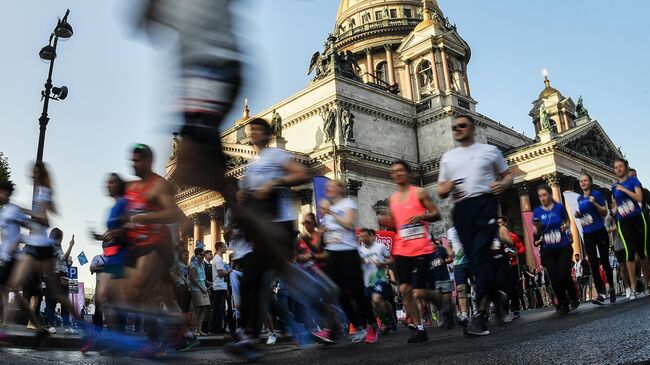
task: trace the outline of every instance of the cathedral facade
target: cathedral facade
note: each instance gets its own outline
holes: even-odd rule
[[[533,104],[530,115],[536,134],[535,138],[527,137],[478,112],[471,90],[467,72],[471,58],[471,49],[459,34],[457,27],[443,13],[436,0],[341,0],[334,31],[327,36],[324,46],[307,59],[312,80],[303,90],[252,116],[246,101],[242,117],[220,135],[228,158],[228,175],[243,177],[247,166],[257,156],[246,135],[247,122],[254,116],[268,120],[274,133],[271,146],[286,148],[296,160],[306,165],[312,174],[346,180],[350,197],[356,200],[359,208],[359,226],[376,227],[375,210],[396,189],[390,178],[390,163],[398,158],[409,162],[416,173],[414,182],[434,195],[441,155],[454,146],[450,125],[457,114],[470,114],[477,119],[477,141],[498,146],[515,175],[515,187],[501,197],[501,212],[510,218],[513,230],[524,237],[529,252],[525,261],[535,266],[530,231],[524,223],[536,201],[535,186],[542,182],[550,184],[558,201],[562,201],[562,191],[575,190],[578,176],[586,172],[592,175],[597,186],[607,188],[613,179],[611,163],[620,153],[597,121],[591,120],[581,101],[577,104],[552,87],[546,77],[543,90]],[[179,190],[176,197],[178,205],[195,222],[194,237],[186,237],[191,249],[199,239],[211,248],[220,239],[224,213],[224,202],[219,194],[195,188]],[[296,210],[302,214],[316,209],[311,184],[294,189]],[[443,213],[443,220],[433,225],[434,235],[442,236],[451,225],[449,201],[437,201]],[[173,155],[168,164],[166,177],[173,181],[175,161]],[[575,248],[580,253],[579,240],[574,239]],[[578,234],[574,221],[573,234]]]

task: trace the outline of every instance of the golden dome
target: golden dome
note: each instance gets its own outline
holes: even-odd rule
[[[545,81],[544,79],[545,86],[544,90],[540,93],[539,98],[540,99],[544,99],[550,97],[554,95],[558,95],[561,100],[562,98],[562,94],[556,89],[550,86],[550,80],[545,75]]]

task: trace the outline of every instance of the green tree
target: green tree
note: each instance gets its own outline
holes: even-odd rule
[[[10,169],[7,157],[6,158],[2,152],[0,152],[0,181],[6,181],[10,179],[11,172]]]

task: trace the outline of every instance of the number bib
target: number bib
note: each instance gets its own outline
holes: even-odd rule
[[[425,238],[427,235],[424,224],[415,224],[413,225],[405,225],[399,230],[399,234],[400,238],[404,241],[408,241],[423,238]]]
[[[620,216],[623,218],[627,217],[627,216],[636,211],[636,207],[634,202],[632,200],[628,199],[627,199],[617,206],[617,210]]]
[[[562,233],[558,230],[554,230],[544,234],[544,242],[548,245],[554,245],[559,244],[562,240]]]
[[[581,223],[582,227],[585,227],[590,225],[594,223],[594,220],[590,213],[586,213],[588,214],[584,214],[581,220]]]

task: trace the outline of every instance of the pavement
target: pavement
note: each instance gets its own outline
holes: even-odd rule
[[[271,346],[264,346],[266,354],[263,363],[288,365],[293,364],[424,364],[439,363],[462,364],[622,364],[650,362],[650,296],[631,301],[625,301],[620,298],[615,305],[582,304],[578,309],[564,316],[557,315],[550,308],[523,312],[522,318],[504,326],[490,325],[491,335],[478,338],[463,338],[461,327],[449,331],[435,328],[428,328],[430,341],[419,344],[406,344],[410,333],[402,327],[398,333],[380,337],[379,342],[373,345],[342,343],[334,346],[312,345],[301,349],[287,341]],[[124,357],[106,358],[93,351],[84,356],[77,350],[48,347],[38,351],[17,347],[0,348],[0,364],[142,364],[146,363],[191,364],[230,364],[243,362],[226,353],[221,345],[212,345],[205,341],[201,346],[187,353],[174,354],[158,360],[146,360]]]

